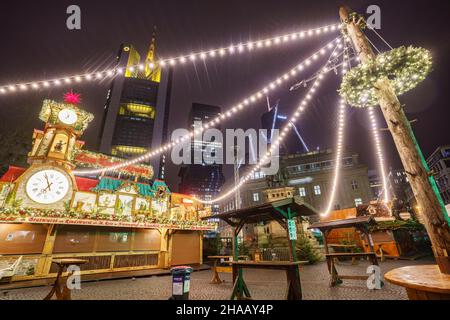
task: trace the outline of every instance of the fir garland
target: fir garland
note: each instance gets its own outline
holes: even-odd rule
[[[170,219],[166,217],[155,217],[120,215],[113,215],[97,212],[88,213],[84,212],[77,212],[73,210],[41,209],[29,208],[2,208],[0,211],[0,219],[4,221],[14,221],[21,218],[33,217],[48,218],[62,218],[77,219],[94,220],[126,222],[139,222],[144,223],[157,224],[179,228],[189,229],[192,227],[211,227],[213,230],[216,226],[216,223],[211,223],[207,221],[180,220]]]
[[[432,67],[432,61],[430,52],[422,48],[406,47],[402,46],[385,53],[378,55],[375,60],[370,60],[350,70],[344,77],[339,92],[342,97],[349,104],[355,107],[366,107],[378,105],[378,100],[375,87],[377,80],[385,78],[391,80],[395,93],[400,95],[416,87],[419,83],[423,81],[430,72]]]
[[[380,221],[378,222],[374,225],[369,227],[370,231],[372,232],[374,231],[389,230],[406,229],[412,231],[420,231],[425,229],[423,225],[420,223],[414,220],[410,219],[411,220],[404,221],[400,220],[388,221]]]

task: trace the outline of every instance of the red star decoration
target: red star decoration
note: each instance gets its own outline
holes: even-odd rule
[[[72,91],[67,93],[64,96],[64,101],[67,103],[75,105],[79,104],[81,101],[81,95],[76,93],[73,93]]]

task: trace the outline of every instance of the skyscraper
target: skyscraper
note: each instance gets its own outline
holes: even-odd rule
[[[270,110],[262,114],[261,119],[261,128],[267,130],[267,142],[269,145],[272,141],[272,130],[280,130],[290,123],[289,118],[285,115],[280,112],[278,102],[275,106],[270,108]],[[298,141],[292,140],[296,142],[288,144],[283,142],[280,146],[280,154],[286,154],[294,152],[298,152],[300,150],[303,152],[309,152],[309,149],[307,145],[295,124],[291,123],[293,127],[294,132],[298,139]]]
[[[157,147],[166,142],[168,138],[168,124],[172,76],[172,70],[168,68],[163,70],[155,63],[155,54],[156,46],[155,37],[153,36],[147,56],[143,59],[132,45],[122,45],[118,54],[118,67],[124,69],[124,75],[115,78],[108,93],[100,134],[99,151],[105,154],[126,158],[135,157],[146,153],[149,149]],[[165,170],[164,166],[165,156],[151,161],[155,174],[155,178],[164,179]]]
[[[262,128],[263,129],[267,130],[268,137],[267,138],[267,143],[271,144],[272,140],[272,134],[271,130],[279,130],[283,128],[283,127],[287,122],[287,117],[283,116],[278,113],[278,107],[273,107],[275,108],[271,108],[271,110],[266,112],[262,114],[261,118],[261,122]]]
[[[206,148],[206,144],[202,139],[194,138],[192,145],[191,152],[192,164],[181,166],[179,173],[181,180],[179,187],[179,192],[194,195],[204,200],[210,200],[218,195],[224,182],[224,177],[221,164],[206,164],[205,160],[201,152]],[[208,122],[219,115],[221,111],[220,107],[196,103],[193,103],[189,118],[189,127]],[[213,152],[222,152],[223,144],[216,144]],[[213,212],[218,210],[218,207],[213,207]],[[218,125],[215,129],[221,129]]]

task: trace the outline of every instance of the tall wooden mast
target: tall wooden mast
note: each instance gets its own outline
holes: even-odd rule
[[[376,82],[375,87],[380,106],[389,129],[393,138],[419,207],[419,213],[422,217],[433,247],[433,251],[440,269],[442,273],[450,274],[450,230],[449,225],[446,220],[447,213],[440,197],[435,191],[437,190],[434,179],[431,175],[430,171],[416,140],[410,124],[397,97],[389,79],[385,78],[381,78]],[[361,30],[358,23],[357,18],[351,17],[350,9],[346,7],[340,7],[340,17],[353,44],[355,51],[358,55],[362,63],[375,59],[375,55],[364,34]]]

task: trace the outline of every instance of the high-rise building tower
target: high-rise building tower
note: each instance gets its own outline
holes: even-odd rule
[[[288,122],[286,117],[278,112],[278,107],[275,107],[268,111],[262,114],[261,119],[261,123],[262,129],[266,129],[268,134],[267,139],[267,143],[271,144],[272,140],[272,130],[281,130],[286,124]]]
[[[124,75],[115,78],[108,93],[100,135],[99,152],[106,154],[126,158],[134,157],[144,154],[151,148],[155,148],[166,142],[168,138],[168,124],[172,76],[172,71],[169,67],[163,70],[155,63],[156,40],[153,36],[147,56],[143,59],[132,45],[122,45],[118,54],[118,66],[124,70]],[[164,179],[165,171],[164,165],[165,161],[165,155],[160,158],[151,161],[156,178]]]
[[[179,175],[181,181],[179,185],[179,192],[194,195],[204,200],[209,200],[219,195],[220,191],[225,179],[222,170],[222,164],[206,164],[205,159],[202,155],[202,150],[206,148],[206,143],[199,138],[195,137],[192,143],[191,153],[192,164],[186,165],[180,168]],[[221,111],[220,107],[196,103],[193,103],[189,118],[189,127],[197,126],[210,121],[218,116]],[[214,152],[223,152],[223,144],[217,143],[214,148]],[[212,212],[218,212],[218,206],[212,208]],[[220,125],[215,128],[220,130]]]
[[[282,143],[280,146],[280,154],[287,154],[296,151],[301,150],[305,152],[309,152],[309,149],[307,145],[295,124],[289,121],[289,118],[285,115],[281,113],[278,107],[278,103],[273,107],[271,107],[269,111],[265,112],[261,117],[261,128],[267,130],[267,143],[271,144],[273,139],[272,136],[272,130],[281,130],[287,125],[291,124],[298,139],[298,141],[293,145],[289,145],[286,143]]]

